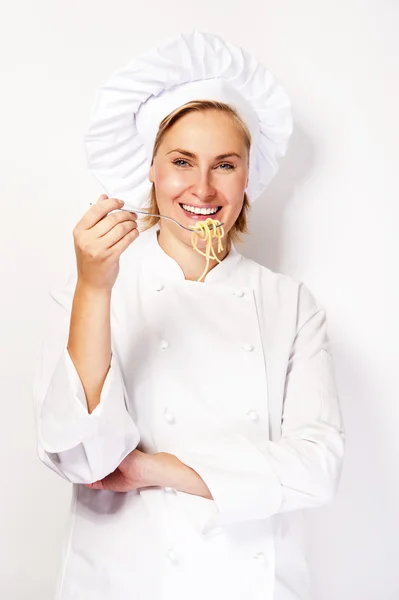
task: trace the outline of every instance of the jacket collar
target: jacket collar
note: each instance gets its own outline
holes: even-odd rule
[[[162,249],[158,242],[158,238],[159,224],[144,232],[148,240],[145,249],[145,257],[146,267],[152,275],[163,280],[186,281],[184,274],[179,264]],[[232,275],[235,268],[243,257],[237,250],[232,241],[229,254],[209,272],[205,278],[204,283],[209,284],[227,282]],[[198,284],[203,282],[190,281],[190,283]]]

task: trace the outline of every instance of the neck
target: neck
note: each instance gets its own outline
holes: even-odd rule
[[[164,252],[178,263],[184,274],[186,280],[197,281],[202,274],[206,264],[206,258],[194,250],[191,244],[187,244],[171,234],[161,226],[158,234],[158,243]],[[222,261],[229,253],[231,244],[227,235],[222,241],[223,249],[219,254],[217,251],[218,240],[214,237],[213,242],[216,256]],[[214,268],[219,264],[215,259],[209,261],[209,265],[204,278]]]

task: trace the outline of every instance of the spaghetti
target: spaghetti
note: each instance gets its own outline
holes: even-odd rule
[[[197,281],[201,281],[204,277],[208,269],[210,259],[211,260],[215,260],[221,262],[216,254],[211,240],[215,237],[218,241],[218,247],[217,251],[220,253],[223,249],[222,241],[221,240],[224,235],[224,230],[223,226],[217,227],[221,222],[213,218],[208,218],[205,220],[198,221],[195,226],[189,226],[193,229],[192,240],[193,249],[206,258],[206,265],[204,271]],[[202,252],[197,245],[197,236],[206,241],[206,245],[205,252]]]

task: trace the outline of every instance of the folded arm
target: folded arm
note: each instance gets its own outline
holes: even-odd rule
[[[264,442],[255,446],[247,437],[238,433],[232,433],[200,440],[192,440],[189,448],[179,451],[178,458],[197,473],[210,491],[213,501],[203,502],[202,521],[206,527],[208,510],[210,519],[208,524],[221,525],[267,518],[276,513],[325,505],[331,502],[336,493],[341,473],[345,442],[345,436],[328,336],[325,310],[315,305],[315,309],[300,325],[295,336],[287,369],[282,418],[282,434],[279,441],[271,441],[265,437]],[[190,497],[182,497],[182,501],[189,507]]]

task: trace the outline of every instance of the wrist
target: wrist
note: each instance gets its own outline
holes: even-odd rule
[[[152,473],[154,482],[152,485],[163,487],[167,487],[178,488],[178,478],[180,461],[174,455],[164,452],[160,452],[153,455],[153,469]]]
[[[75,294],[79,296],[91,298],[99,298],[103,297],[107,300],[111,298],[112,292],[112,287],[111,289],[104,287],[96,287],[85,281],[80,278],[78,278],[76,283]]]

